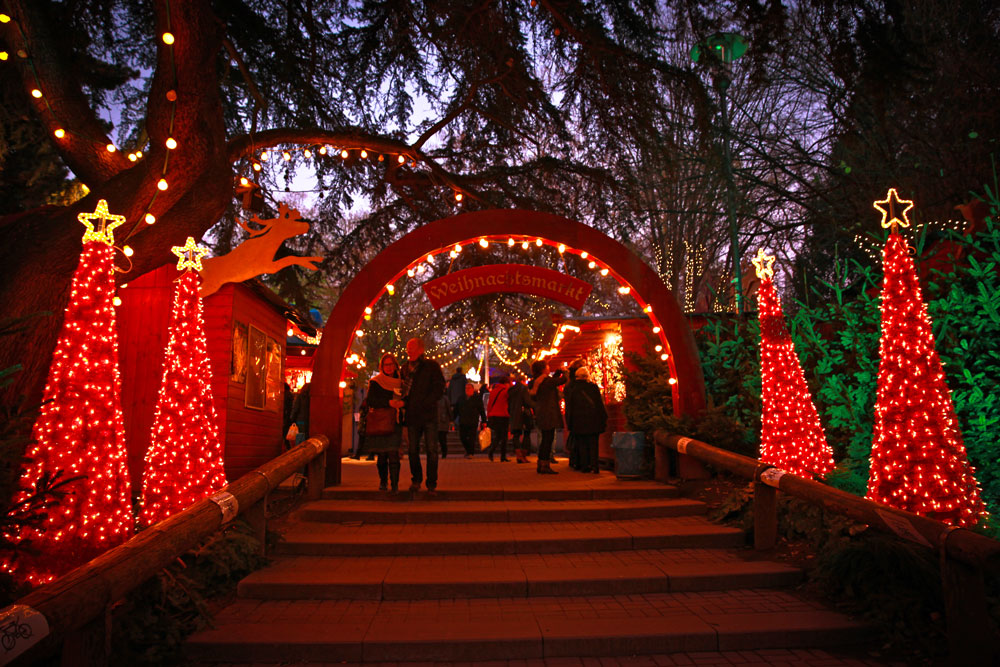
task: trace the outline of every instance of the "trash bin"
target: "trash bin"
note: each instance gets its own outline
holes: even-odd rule
[[[618,479],[634,479],[644,477],[643,472],[646,446],[643,432],[614,432],[611,446],[615,451],[615,472]]]

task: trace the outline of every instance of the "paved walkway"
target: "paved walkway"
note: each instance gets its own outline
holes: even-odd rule
[[[545,492],[557,490],[572,491],[590,490],[599,492],[610,489],[656,489],[662,492],[665,485],[651,480],[619,480],[611,471],[603,471],[599,474],[583,473],[570,469],[566,457],[557,457],[557,464],[552,467],[559,475],[537,475],[534,455],[529,464],[518,464],[513,461],[502,463],[498,461],[491,462],[481,452],[472,459],[465,459],[462,454],[439,460],[439,478],[437,488],[438,492],[474,491],[484,494],[483,499],[511,498],[511,494]],[[327,490],[342,498],[345,492],[364,491],[377,491],[378,477],[374,461],[345,458],[342,462],[342,484]],[[405,491],[410,485],[409,461],[404,457],[401,462],[400,488]],[[426,476],[426,460],[421,456],[422,468]]]
[[[891,663],[871,658],[855,657],[839,657],[822,650],[784,649],[720,652],[697,652],[631,657],[573,658],[558,658],[527,660],[460,662],[388,662],[366,663],[334,662],[312,663],[295,663],[296,667],[530,667],[727,667],[884,667],[888,665],[905,667],[905,663],[899,662]],[[276,667],[290,663],[217,663],[212,667]]]

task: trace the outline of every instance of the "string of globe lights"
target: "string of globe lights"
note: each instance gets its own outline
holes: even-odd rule
[[[904,230],[911,233],[904,235],[909,237],[918,236],[924,236],[927,232],[935,230],[952,233],[963,233],[968,225],[966,221],[959,219],[952,220],[938,220],[928,221],[922,224],[918,231],[916,227],[904,228]],[[857,234],[853,239],[859,249],[873,262],[881,261],[884,241],[880,238],[869,234],[865,235]]]
[[[374,306],[384,295],[391,296],[395,294],[397,282],[405,277],[413,277],[417,275],[417,268],[423,263],[434,264],[436,256],[447,254],[452,261],[468,246],[477,245],[485,251],[493,245],[505,245],[510,248],[520,245],[523,251],[533,247],[540,248],[547,246],[556,249],[560,256],[572,254],[587,262],[587,267],[597,275],[604,277],[610,276],[619,283],[618,294],[632,297],[651,320],[653,334],[659,337],[659,349],[661,361],[668,362],[669,354],[665,351],[666,339],[650,305],[620,276],[611,273],[611,268],[586,251],[570,248],[564,243],[552,241],[534,236],[514,235],[510,236],[483,236],[437,249],[428,253],[413,261],[393,277],[375,296],[365,309],[362,318],[356,325],[354,338],[349,342],[348,349],[352,346],[355,340],[365,335],[363,322],[369,320]],[[562,338],[557,333],[557,339],[548,350],[541,350],[535,358],[558,355]],[[671,368],[669,381],[671,385],[676,384],[675,370]],[[340,385],[342,389],[348,385],[343,378]]]
[[[169,103],[169,122],[162,169],[153,194],[136,224],[131,229],[121,240],[121,246],[114,246],[128,260],[128,268],[115,267],[116,271],[126,273],[131,270],[133,250],[126,242],[137,233],[143,224],[152,225],[157,221],[151,210],[159,192],[165,191],[170,187],[166,178],[171,152],[179,146],[173,134],[177,103],[177,74],[174,50],[175,38],[171,30],[171,16],[169,0],[166,1],[166,29],[160,36],[163,43],[167,48],[173,80],[165,98]],[[53,132],[54,137],[61,142],[71,141],[74,136],[95,143],[106,142],[105,148],[110,153],[118,152],[118,147],[106,137],[90,137],[74,129],[71,123],[64,122],[60,119],[42,90],[43,86],[33,59],[30,54],[27,37],[20,23],[4,13],[0,13],[0,24],[14,22],[24,46],[15,52],[18,57],[26,63],[34,81],[34,87],[30,92],[32,97],[43,102],[57,128]],[[140,146],[127,154],[129,162],[136,163],[143,158],[143,152]],[[0,51],[0,61],[7,61],[10,55],[5,51]],[[83,185],[86,192],[90,190]]]
[[[264,148],[259,150],[251,149],[251,154],[246,158],[253,173],[260,174],[264,169],[266,164],[285,165],[286,170],[285,179],[286,183],[285,192],[292,192],[287,184],[289,180],[288,171],[295,152],[307,161],[330,159],[334,156],[339,156],[345,165],[353,158],[373,164],[393,164],[397,167],[408,166],[413,169],[420,167],[423,163],[419,156],[402,153],[384,152],[363,148],[354,148],[338,147],[331,144],[312,143],[305,146]],[[465,196],[462,191],[451,186],[452,195],[456,205],[461,206]],[[246,176],[240,176],[239,183],[242,188],[259,187]],[[324,192],[330,188],[320,188],[298,190],[294,192]],[[280,154],[280,161],[273,161],[271,156]]]
[[[502,364],[514,367],[526,360],[529,356],[529,352],[527,348],[523,349],[519,353],[513,348],[509,346],[497,337],[490,337],[487,339],[492,352]],[[508,354],[517,355],[516,359],[505,356]],[[498,345],[503,348],[498,350]]]

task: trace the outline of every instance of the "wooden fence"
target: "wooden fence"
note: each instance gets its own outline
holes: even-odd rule
[[[778,490],[872,527],[938,552],[940,560],[950,658],[958,665],[1000,665],[1000,639],[990,621],[985,590],[984,572],[1000,573],[1000,542],[970,530],[948,525],[941,522],[874,502],[786,472],[768,464],[690,438],[673,435],[661,430],[653,435],[656,448],[667,448],[753,481],[754,546],[764,551],[775,547],[778,525]]]
[[[283,481],[305,466],[307,470],[308,498],[319,499],[324,483],[328,439],[323,436],[314,436],[266,464],[231,483],[218,493],[144,530],[128,541],[68,573],[54,582],[40,587],[0,612],[0,664],[28,664],[63,647],[63,664],[106,664],[110,647],[110,611],[113,604],[213,533],[238,516],[242,516],[254,529],[263,544],[266,530],[266,504],[269,493]]]

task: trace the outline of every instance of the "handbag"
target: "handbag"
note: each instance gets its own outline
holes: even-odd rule
[[[487,449],[491,443],[491,431],[489,428],[485,428],[480,431],[478,438],[479,440],[480,449],[483,450]]]
[[[396,421],[396,410],[390,407],[388,408],[373,408],[369,409],[366,422],[366,435],[375,436],[390,435],[395,431]]]

